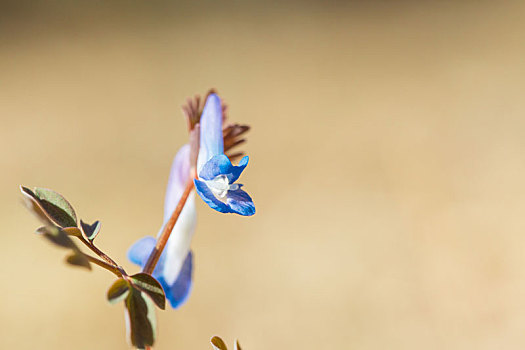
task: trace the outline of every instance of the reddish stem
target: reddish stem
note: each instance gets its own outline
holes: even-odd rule
[[[115,274],[116,276],[121,277],[123,276],[122,272],[116,267],[96,258],[86,254],[83,255],[91,262]]]
[[[165,247],[173,229],[183,209],[188,197],[192,190],[194,186],[193,177],[190,177],[187,183],[184,191],[175,209],[170,218],[164,227],[163,231],[158,239],[155,247],[150,255],[146,264],[143,270],[143,272],[151,275],[152,274],[159,259]]]
[[[118,264],[112,259],[107,255],[95,246],[92,242],[85,239],[81,236],[77,236],[84,245],[85,245],[96,254],[104,260],[109,264],[115,266],[113,267],[118,267]]]

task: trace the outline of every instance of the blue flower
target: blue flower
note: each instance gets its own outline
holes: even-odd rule
[[[191,240],[196,226],[196,219],[195,198],[192,193],[188,198],[163,252],[154,270],[153,275],[162,285],[167,298],[174,309],[186,301],[191,290],[192,280],[192,253],[190,249]],[[190,173],[190,150],[189,145],[185,145],[178,152],[173,162],[166,192],[164,211],[164,220],[159,235],[172,214],[181,197]],[[156,238],[148,236],[136,242],[128,251],[128,259],[143,268],[156,244]]]
[[[243,157],[238,166],[234,166],[229,159],[224,153],[224,144],[222,128],[223,119],[221,102],[219,97],[215,94],[210,94],[207,99],[200,121],[200,147],[197,167],[199,178],[194,180],[196,191],[203,200],[212,208],[223,213],[235,213],[240,215],[249,216],[255,214],[255,207],[251,197],[240,188],[244,185],[235,183],[248,163],[248,156]]]
[[[190,250],[185,257],[175,280],[170,281],[168,275],[163,272],[168,265],[164,251],[155,269],[153,275],[163,287],[165,294],[172,308],[176,308],[185,303],[189,296],[192,285],[192,277],[193,255]],[[146,236],[135,243],[128,251],[128,257],[131,262],[142,267],[146,264],[150,254],[156,243],[156,239],[150,236]]]
[[[200,141],[197,165],[198,179],[194,179],[196,191],[203,200],[212,208],[222,213],[236,213],[242,215],[252,215],[256,212],[253,202],[249,195],[240,188],[244,185],[235,183],[248,163],[248,157],[242,158],[238,166],[234,166],[224,152],[224,139],[222,126],[223,120],[221,101],[216,94],[210,94],[206,101],[200,121]],[[153,276],[161,283],[167,298],[173,308],[177,308],[187,300],[192,286],[192,278],[193,256],[190,247],[196,224],[195,196],[191,193],[175,225],[165,248],[153,272]],[[191,173],[190,154],[190,145],[185,145],[178,152],[173,162],[168,183],[165,200],[163,224],[159,232],[159,236],[176,207],[183,193]],[[131,262],[143,268],[156,244],[156,238],[147,236],[134,243],[128,251],[128,257]],[[242,133],[248,129],[245,125]]]

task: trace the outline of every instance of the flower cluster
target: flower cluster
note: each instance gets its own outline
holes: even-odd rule
[[[251,198],[242,188],[242,184],[236,183],[248,163],[248,156],[243,157],[237,167],[230,162],[244,154],[238,153],[228,155],[224,154],[245,141],[241,137],[250,127],[234,124],[223,125],[226,119],[226,107],[216,93],[210,92],[207,97],[204,108],[200,109],[200,99],[189,100],[187,105],[183,107],[191,133],[196,133],[198,142],[191,142],[181,147],[174,159],[167,187],[164,210],[164,220],[159,235],[164,232],[169,221],[178,204],[189,181],[193,178],[195,190],[202,200],[212,208],[221,213],[233,213],[249,217],[255,213],[255,207]],[[188,197],[178,219],[175,223],[166,245],[152,274],[161,284],[172,307],[175,308],[185,302],[191,290],[193,257],[190,247],[196,224],[196,214],[195,197],[192,192]],[[158,240],[148,235],[136,242],[128,251],[128,259],[138,265],[144,268]]]

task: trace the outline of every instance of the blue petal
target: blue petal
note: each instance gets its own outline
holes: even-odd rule
[[[204,107],[200,121],[200,149],[198,159],[198,169],[200,170],[205,163],[215,155],[222,154],[224,149],[223,142],[222,119],[223,119],[221,101],[219,97],[215,94],[210,94],[207,99]]]
[[[191,290],[192,284],[192,267],[193,263],[192,258],[192,252],[190,251],[187,256],[181,269],[179,275],[173,285],[167,285],[163,277],[161,275],[158,279],[164,289],[166,296],[172,307],[172,308],[176,308],[184,303],[188,298]]]
[[[255,214],[255,207],[253,202],[250,196],[240,188],[234,191],[228,191],[227,196],[227,203],[231,209],[231,211],[240,215],[246,216],[250,216]]]
[[[194,180],[196,191],[203,200],[214,210],[224,213],[234,213],[245,216],[250,216],[255,214],[255,207],[252,199],[246,192],[239,188],[238,190],[232,191],[231,190],[227,192],[227,201],[225,203],[216,198],[205,182],[197,179]]]
[[[133,244],[129,249],[127,253],[128,259],[133,263],[143,268],[156,244],[156,239],[150,236],[146,236]],[[162,271],[163,269],[166,255],[164,251],[160,257],[154,271],[154,275]]]
[[[212,192],[204,182],[195,178],[194,181],[196,191],[199,195],[211,208],[223,213],[229,213],[231,212],[228,206],[224,203],[217,199]]]
[[[249,160],[249,158],[248,156],[244,156],[240,161],[238,166],[234,166],[233,168],[234,168],[232,172],[233,177],[230,180],[230,184],[234,183],[240,176],[248,164]]]
[[[133,244],[129,249],[127,253],[128,259],[133,263],[140,266],[144,266],[147,261],[151,252],[156,244],[156,238],[149,236],[145,236],[147,237],[142,238]]]
[[[161,284],[172,307],[175,308],[179,306],[187,300],[191,289],[192,281],[192,252],[190,251],[186,257],[177,278],[172,285],[167,284],[162,273],[162,267],[164,263],[165,254],[163,253],[154,271],[153,275]],[[128,259],[133,263],[143,267],[147,261],[148,258],[156,243],[155,237],[147,236],[136,242],[128,251]]]
[[[205,180],[212,180],[216,177],[220,175],[226,175],[228,178],[230,184],[234,183],[239,177],[248,164],[249,158],[248,156],[243,157],[240,162],[238,166],[233,166],[231,162],[226,155],[222,154],[213,157],[207,162],[204,165],[202,169],[199,174],[199,177]]]

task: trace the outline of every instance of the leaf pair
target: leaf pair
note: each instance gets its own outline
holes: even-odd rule
[[[72,250],[72,254],[67,257],[67,262],[73,265],[92,269],[88,259],[71,239],[70,236],[81,237],[83,232],[88,240],[92,241],[96,236],[100,230],[100,222],[98,221],[91,225],[86,224],[80,219],[80,226],[75,212],[72,206],[63,196],[56,192],[51,190],[37,187],[32,190],[26,187],[21,186],[20,189],[26,199],[26,203],[29,208],[41,221],[45,226],[39,228],[36,232],[40,234],[56,245],[65,248]]]
[[[57,246],[71,250],[72,254],[68,256],[66,261],[73,265],[91,269],[89,261],[69,236],[81,236],[81,231],[77,226],[77,219],[75,211],[69,202],[61,195],[51,190],[36,187],[33,191],[26,187],[21,187],[21,191],[25,196],[27,205],[45,225],[37,229],[36,233],[41,235]]]
[[[125,276],[115,281],[108,291],[107,298],[110,303],[116,303],[120,301],[124,301],[126,320],[127,333],[131,344],[137,348],[143,349],[147,346],[152,346],[155,340],[156,334],[156,319],[153,304],[163,310],[165,309],[165,294],[159,282],[150,275],[145,273],[139,273],[132,276]]]
[[[79,226],[76,214],[71,204],[60,194],[52,190],[37,187],[32,190],[26,187],[20,186],[21,191],[26,197],[28,206],[46,226],[57,226],[63,229],[65,233],[75,236],[80,236],[83,232],[88,240],[93,241],[100,230],[100,222],[98,221],[91,225],[84,223],[81,219]]]

